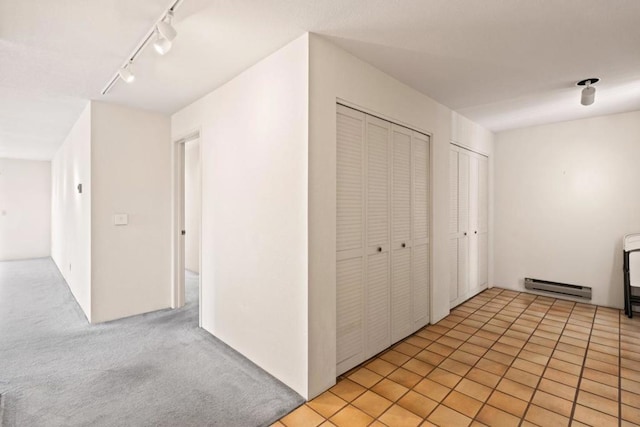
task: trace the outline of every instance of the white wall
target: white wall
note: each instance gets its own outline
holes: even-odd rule
[[[308,42],[306,35],[289,44],[202,99],[174,115],[171,127],[175,140],[201,127],[202,207],[202,326],[302,395],[307,397],[307,211],[308,189],[307,185],[308,73]]]
[[[432,185],[431,252],[431,323],[436,322],[448,314],[449,301],[448,232],[449,194],[448,182],[449,148],[453,128],[464,142],[474,147],[478,127],[470,125],[462,119],[453,125],[451,110],[351,55],[319,36],[310,35],[310,54],[309,209],[309,356],[309,396],[315,396],[335,382],[336,364],[336,256],[335,252],[336,242],[336,101],[340,100],[368,112],[431,134],[431,181]],[[490,152],[491,133],[488,138],[481,144]]]
[[[8,159],[0,158],[0,261],[44,257],[48,257],[50,253],[51,227],[51,161],[39,161]]]
[[[640,232],[640,194],[638,188],[640,181],[640,111],[509,131],[497,134],[495,149],[495,285],[522,290],[524,276],[593,287],[593,304],[622,308],[623,304],[622,252],[621,239],[625,233]]]
[[[89,321],[92,321],[91,302],[91,127],[91,104],[88,104],[82,113],[52,160],[51,244],[51,255]],[[82,184],[83,191],[81,195],[77,189],[78,184]]]
[[[186,232],[185,239],[185,268],[193,272],[199,273],[200,253],[200,223],[201,201],[200,166],[200,147],[199,140],[194,140],[185,143],[185,228]]]
[[[170,118],[163,115],[106,103],[92,101],[92,147],[91,152],[93,197],[92,202],[92,323],[101,322],[169,307],[171,302],[171,163]],[[128,214],[128,226],[114,226],[113,214]]]

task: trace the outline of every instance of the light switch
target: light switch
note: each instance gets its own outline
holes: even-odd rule
[[[126,214],[114,214],[114,225],[128,225],[128,215]]]

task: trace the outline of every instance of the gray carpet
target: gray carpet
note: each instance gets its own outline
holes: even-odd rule
[[[93,326],[89,326],[51,258],[23,261],[0,262],[0,388],[4,409],[2,427],[26,426],[258,426],[270,424],[303,402],[300,396],[217,339],[198,327],[197,275],[187,273],[187,306],[178,310],[167,310]]]

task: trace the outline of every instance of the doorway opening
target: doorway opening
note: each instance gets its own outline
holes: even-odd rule
[[[200,132],[195,132],[174,143],[174,213],[173,218],[174,258],[172,300],[172,308],[179,308],[184,307],[197,313],[198,325],[201,326],[201,217],[202,206],[200,146]]]

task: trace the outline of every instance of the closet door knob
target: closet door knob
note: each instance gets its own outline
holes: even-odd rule
[[[477,231],[474,231],[474,234],[477,234]]]
[[[405,242],[404,244],[403,242],[401,245],[402,248],[405,248],[406,246]]]
[[[378,252],[382,252],[382,247],[378,247],[377,250]]]
[[[467,232],[464,232],[464,236],[467,236]]]

